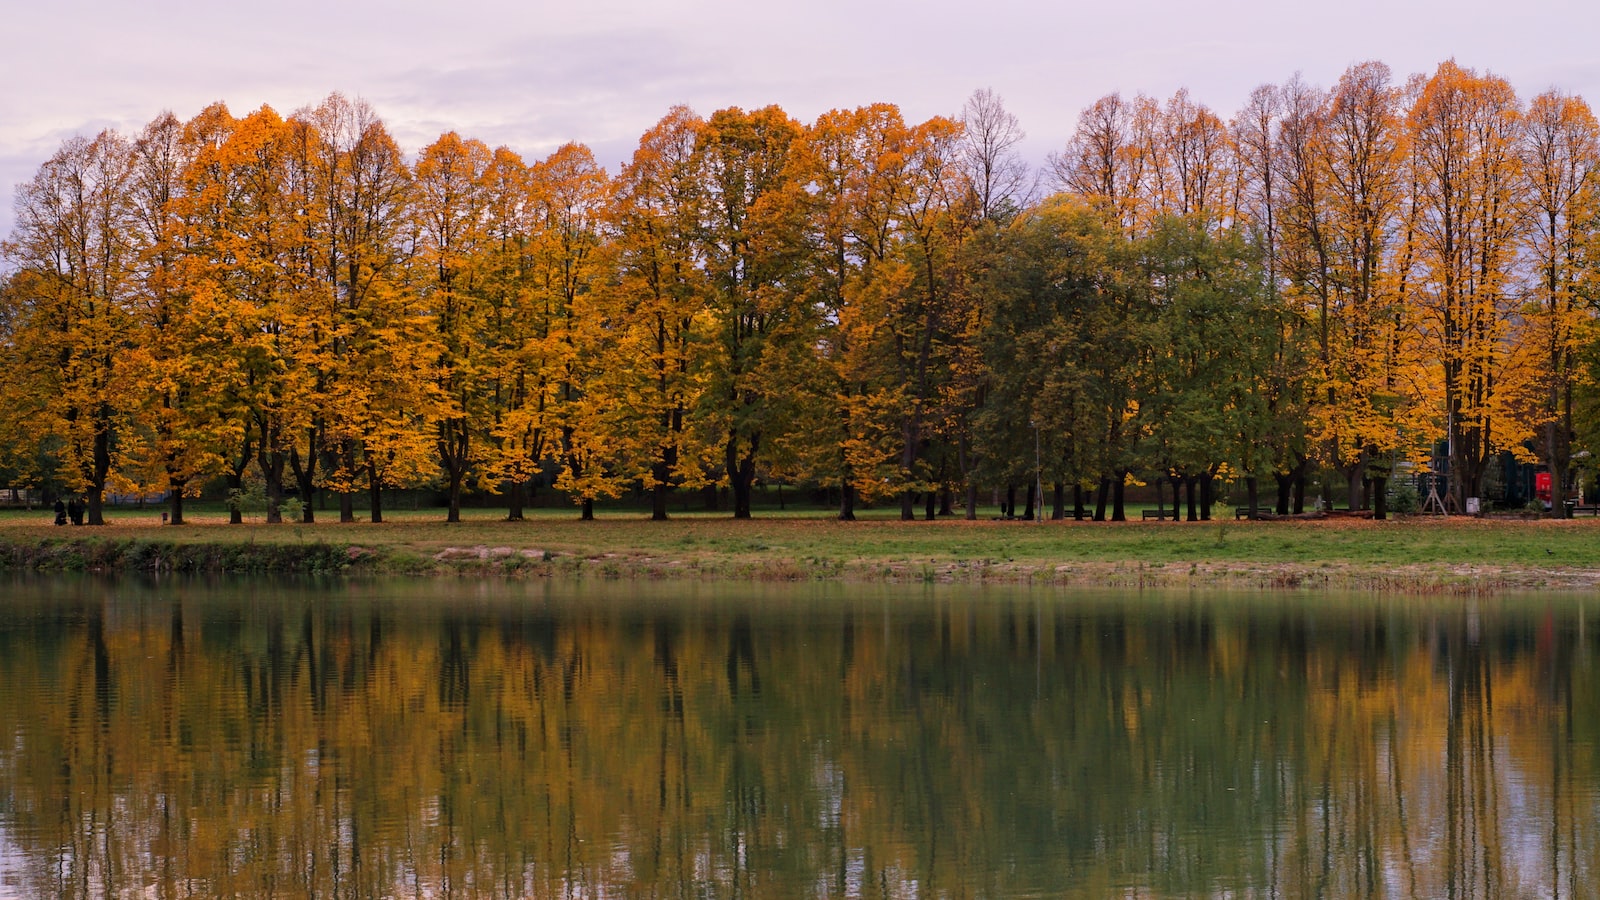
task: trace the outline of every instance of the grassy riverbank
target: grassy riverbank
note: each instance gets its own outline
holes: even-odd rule
[[[392,513],[389,523],[247,524],[229,527],[221,514],[203,512],[183,527],[161,526],[159,510],[116,510],[103,528],[54,527],[45,512],[0,512],[0,566],[16,571],[410,574],[480,574],[508,577],[574,576],[636,578],[813,579],[1048,583],[1109,586],[1328,587],[1442,593],[1540,588],[1581,589],[1600,586],[1600,521],[1405,518],[1388,522],[1343,519],[1261,522],[1045,523],[949,520],[903,523],[886,515],[842,524],[822,514],[770,516],[739,522],[719,514],[680,514],[668,523],[652,523],[636,514],[615,514],[583,523],[570,511],[540,512],[522,522],[505,522],[498,511],[469,511],[461,524],[444,524],[438,511]]]

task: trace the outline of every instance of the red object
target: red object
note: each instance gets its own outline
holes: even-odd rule
[[[1535,474],[1535,480],[1536,496],[1540,499],[1546,501],[1550,501],[1552,496],[1552,481],[1550,472],[1540,472]]]

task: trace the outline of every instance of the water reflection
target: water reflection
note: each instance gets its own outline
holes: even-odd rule
[[[0,613],[0,895],[188,897],[1000,896],[1581,897],[1600,890],[1600,811],[1595,733],[1600,724],[1588,600],[1434,604],[1293,594],[1276,598],[1067,595],[990,591],[445,583],[279,587],[48,581],[11,584]]]

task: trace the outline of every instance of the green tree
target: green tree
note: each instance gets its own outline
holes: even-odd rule
[[[1237,232],[1209,234],[1203,218],[1187,217],[1161,221],[1138,247],[1153,312],[1151,358],[1139,405],[1142,428],[1152,449],[1147,454],[1173,482],[1188,489],[1188,519],[1209,519],[1215,477],[1223,472],[1244,478],[1252,517],[1257,506],[1257,479],[1276,462],[1271,450],[1278,437],[1271,430],[1282,423],[1271,415],[1275,350],[1283,332],[1284,310],[1273,305],[1257,247],[1247,244]],[[1195,487],[1202,493],[1197,510]]]
[[[708,308],[716,333],[709,384],[698,413],[704,428],[722,445],[723,469],[733,492],[734,518],[750,518],[752,490],[764,441],[788,428],[794,417],[794,394],[781,369],[795,361],[795,343],[807,343],[809,318],[788,287],[798,274],[791,232],[800,226],[791,192],[784,191],[790,151],[802,128],[775,106],[748,112],[733,107],[715,112],[698,132],[696,171],[703,177],[700,231],[710,291]]]
[[[1097,484],[1111,462],[1104,442],[1106,418],[1100,408],[1107,373],[1129,374],[1132,368],[1108,370],[1100,364],[1109,342],[1127,337],[1126,331],[1111,336],[1097,333],[1096,326],[1127,326],[1128,321],[1116,322],[1117,312],[1125,312],[1125,276],[1118,257],[1120,237],[1107,232],[1102,214],[1077,198],[1059,195],[1022,214],[993,240],[993,259],[982,271],[985,312],[976,343],[982,350],[982,402],[973,415],[974,441],[984,463],[977,475],[1003,485],[1034,484],[1036,475],[1061,489],[1070,484],[1081,510],[1083,488]],[[1133,345],[1123,344],[1119,353],[1133,353]],[[1063,515],[1058,492],[1056,516]]]

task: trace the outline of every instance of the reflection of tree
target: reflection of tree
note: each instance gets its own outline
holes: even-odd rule
[[[231,600],[182,586],[157,592],[73,593],[7,603],[0,627],[0,824],[26,855],[29,891],[52,895],[242,896],[969,895],[1580,896],[1594,890],[1600,847],[1594,804],[1600,696],[1578,614],[1398,609],[1362,603],[1319,610],[1235,602],[933,598],[870,611],[866,603],[663,604],[367,600],[264,592]]]

